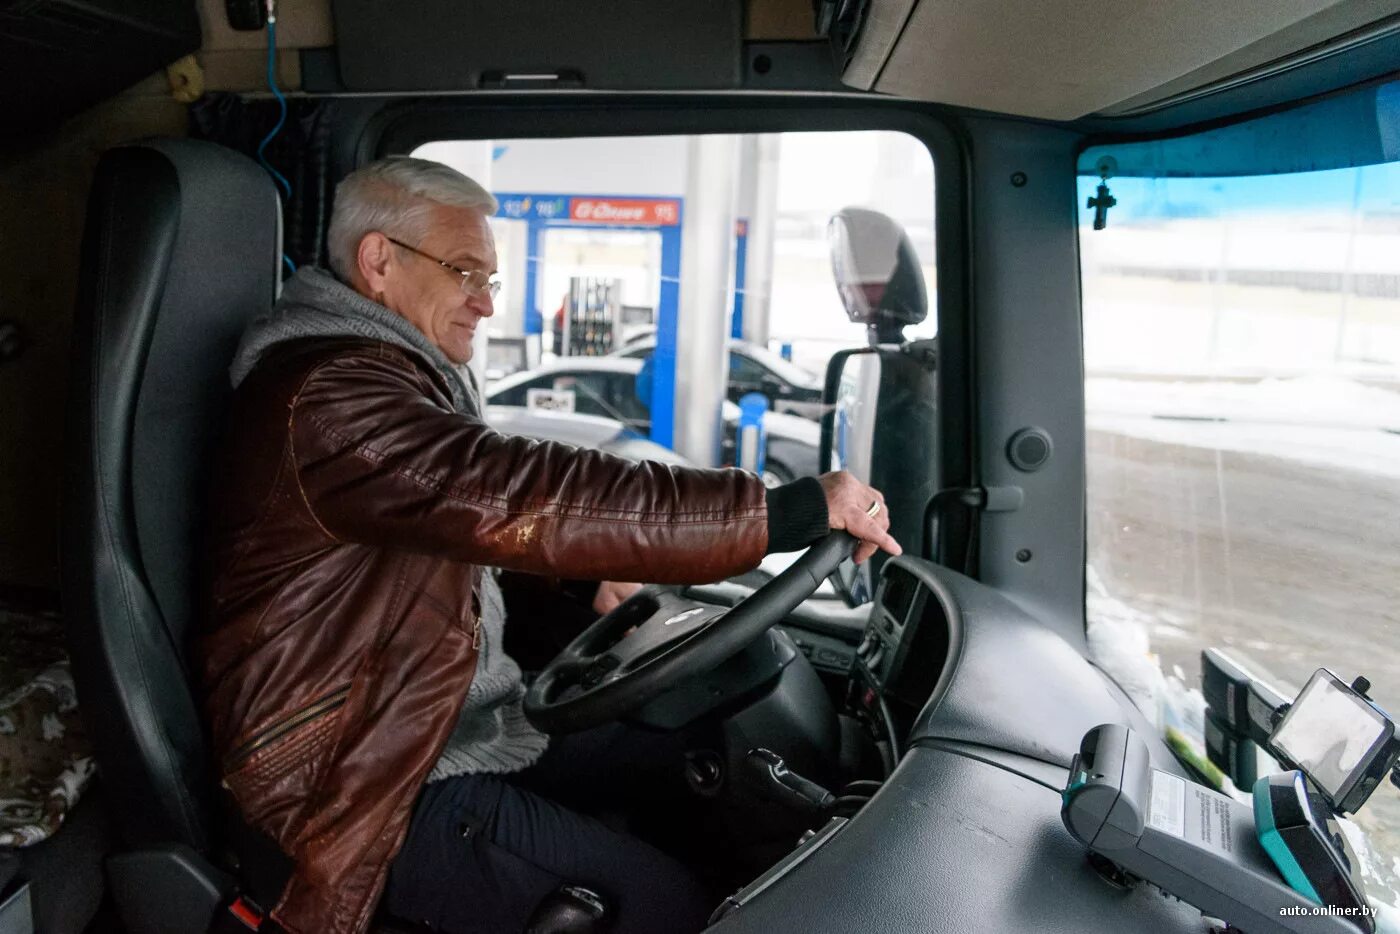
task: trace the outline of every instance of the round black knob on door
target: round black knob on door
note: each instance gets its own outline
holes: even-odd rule
[[[1043,429],[1036,427],[1025,427],[1013,433],[1006,445],[1006,456],[1013,466],[1024,472],[1033,472],[1044,466],[1050,458],[1053,451],[1053,445],[1050,435]]]

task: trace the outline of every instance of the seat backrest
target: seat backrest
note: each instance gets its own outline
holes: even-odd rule
[[[101,157],[89,201],[74,338],[74,368],[69,399],[63,543],[63,599],[79,699],[124,843],[132,847],[174,842],[205,850],[212,840],[206,745],[189,675],[187,642],[195,625],[209,463],[230,393],[228,367],[246,323],[269,308],[278,289],[281,246],[280,206],[270,178],[248,158],[209,142],[156,140],[116,148]]]

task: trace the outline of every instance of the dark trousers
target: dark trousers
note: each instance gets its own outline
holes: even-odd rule
[[[649,844],[609,828],[581,810],[621,805],[652,782],[669,782],[682,757],[667,737],[613,724],[552,741],[548,750],[532,768],[512,775],[467,775],[425,785],[415,804],[406,841],[391,867],[382,905],[393,917],[426,924],[443,934],[520,933],[537,905],[562,884],[577,884],[598,892],[609,903],[609,934],[685,933],[701,930],[713,905],[703,887],[686,867]]]

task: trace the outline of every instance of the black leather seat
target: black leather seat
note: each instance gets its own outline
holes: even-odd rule
[[[280,206],[271,180],[254,162],[214,143],[160,139],[114,149],[101,157],[89,203],[76,319],[70,403],[63,543],[63,594],[75,680],[122,848],[107,860],[107,881],[124,928],[134,934],[189,934],[206,931],[239,882],[269,903],[280,890],[288,867],[271,842],[224,820],[214,801],[205,739],[190,677],[189,643],[196,629],[202,534],[200,517],[230,390],[228,368],[246,324],[273,304],[278,287],[281,250]],[[593,931],[602,909],[561,890],[542,901],[530,930],[561,933]],[[229,871],[229,842],[245,858],[237,880]],[[380,918],[378,931],[414,930]]]
[[[188,645],[198,615],[196,601],[208,464],[230,391],[227,368],[248,320],[269,308],[278,289],[281,246],[280,207],[272,182],[256,164],[232,151],[206,142],[158,140],[116,148],[101,158],[90,198],[81,269],[68,423],[63,545],[63,594],[75,679],[123,850],[108,860],[108,881],[126,929],[146,933],[202,931],[232,882],[210,859],[219,839],[201,721],[189,680]]]

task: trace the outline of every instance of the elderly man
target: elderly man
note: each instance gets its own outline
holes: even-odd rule
[[[474,182],[439,164],[395,157],[364,167],[339,185],[329,233],[334,274],[304,268],[289,282],[277,307],[248,330],[231,371],[235,393],[211,525],[209,623],[200,658],[208,717],[224,784],[247,823],[275,841],[295,867],[271,915],[286,931],[347,934],[366,930],[383,891],[391,913],[450,932],[521,930],[533,905],[561,880],[591,886],[613,904],[614,931],[679,930],[703,925],[703,895],[687,871],[667,856],[528,789],[548,743],[521,715],[521,669],[501,650],[503,608],[491,567],[592,580],[709,581],[750,570],[767,551],[796,550],[831,528],[846,528],[863,540],[860,558],[881,547],[898,554],[876,492],[843,473],[767,491],[754,475],[735,470],[682,469],[497,434],[483,423],[476,387],[465,369],[476,328],[494,312],[496,253],[488,222],[495,200]],[[604,584],[595,606],[607,610],[636,586]]]

